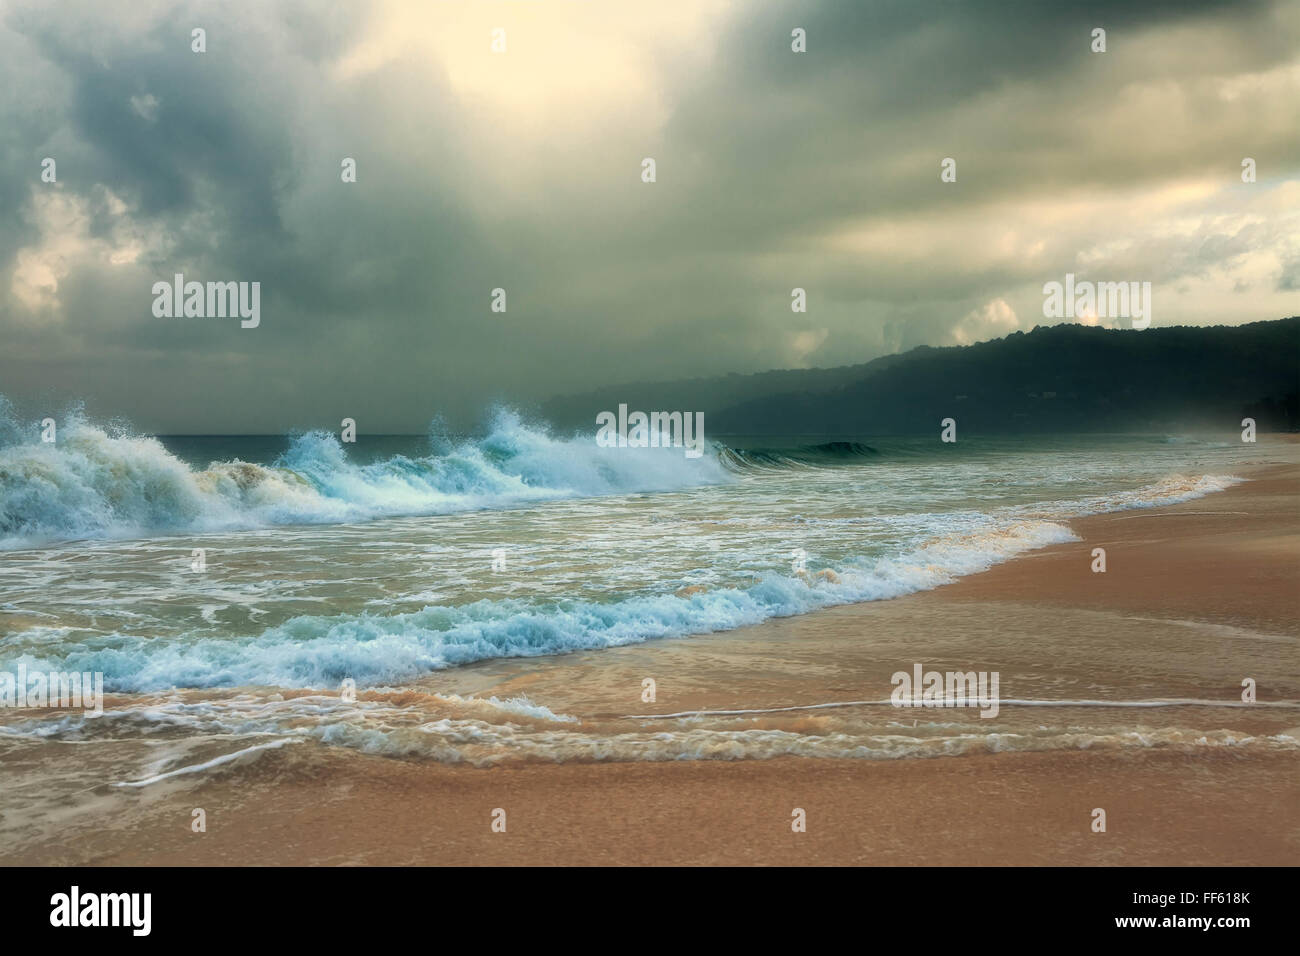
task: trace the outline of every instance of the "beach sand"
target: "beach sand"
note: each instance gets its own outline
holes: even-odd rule
[[[899,759],[780,758],[654,762],[520,763],[484,768],[371,755],[308,743],[261,754],[255,762],[172,786],[93,793],[69,806],[65,827],[3,859],[11,863],[165,864],[629,864],[1275,865],[1300,863],[1300,759],[1296,752],[1211,748],[1054,749]],[[998,670],[1003,698],[1141,700],[1172,697],[1237,702],[1246,676],[1257,681],[1259,701],[1300,700],[1300,477],[1294,442],[1278,438],[1280,463],[1241,473],[1253,480],[1175,507],[1099,515],[1070,522],[1080,541],[1043,549],[933,591],[778,620],[736,631],[553,657],[493,661],[432,675],[419,687],[440,694],[522,697],[606,732],[677,726],[628,716],[705,709],[774,708],[889,697],[891,673],[922,663],[926,669]],[[1109,720],[1157,728],[1173,723],[1252,734],[1300,733],[1300,710],[1188,708],[1184,711],[1112,711]],[[825,711],[747,717],[753,724],[818,733]],[[1004,706],[1002,714],[1028,729],[1038,719],[1061,722],[1060,711]],[[1092,548],[1106,548],[1107,573],[1092,573]],[[207,832],[190,832],[192,808],[205,808]],[[792,809],[806,810],[807,833],[791,832]],[[1107,832],[1092,833],[1093,808],[1106,810]],[[640,700],[645,676],[658,682],[654,703]],[[506,810],[506,833],[491,831],[493,809]],[[979,731],[977,710],[952,712]]]

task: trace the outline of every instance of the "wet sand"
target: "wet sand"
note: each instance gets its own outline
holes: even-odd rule
[[[1295,758],[1248,760],[1221,754],[1193,759],[1171,754],[1033,753],[890,761],[785,758],[767,761],[539,765],[481,770],[430,765],[336,751],[310,770],[295,769],[288,753],[262,758],[281,764],[272,784],[217,780],[179,800],[158,799],[142,819],[62,845],[51,841],[23,862],[78,862],[115,865],[719,865],[1096,865],[1295,865],[1300,849]],[[192,803],[208,810],[208,831],[197,835],[189,830]],[[807,833],[793,834],[790,824],[795,806],[807,811]],[[1107,833],[1091,833],[1091,810],[1107,809]],[[490,831],[494,808],[506,809],[506,833]]]
[[[1145,749],[978,753],[922,759],[777,759],[511,765],[483,768],[383,757],[303,742],[202,777],[87,798],[69,812],[66,831],[1,857],[5,862],[127,864],[872,864],[1235,865],[1300,863],[1300,761],[1295,752]],[[1084,518],[1070,524],[1082,540],[1045,549],[936,590],[889,601],[843,607],[730,632],[554,657],[489,662],[433,675],[420,688],[440,694],[522,696],[603,730],[668,729],[674,723],[628,717],[702,709],[771,708],[889,697],[891,673],[920,661],[927,669],[998,670],[1003,698],[1142,700],[1177,697],[1235,702],[1246,676],[1257,682],[1259,701],[1300,700],[1300,474],[1293,441],[1280,448],[1282,463],[1244,472],[1252,481],[1183,505]],[[1116,712],[1111,720],[1158,728],[1172,721],[1248,734],[1300,733],[1300,710],[1189,708],[1185,711]],[[825,716],[803,712],[751,719],[816,734]],[[1007,707],[1003,714],[1027,727],[1046,715]],[[207,833],[189,829],[194,806],[207,811]],[[807,811],[807,833],[791,832],[792,809]],[[1106,809],[1107,831],[1091,832],[1093,808]],[[1091,571],[1095,547],[1106,548],[1107,572]],[[640,700],[645,676],[658,683],[654,703]],[[495,808],[506,810],[506,833],[491,831]],[[952,714],[980,728],[975,710]]]

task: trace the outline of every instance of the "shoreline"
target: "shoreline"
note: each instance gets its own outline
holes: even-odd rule
[[[894,759],[782,756],[767,759],[517,763],[485,768],[371,754],[311,742],[261,753],[213,772],[126,791],[101,785],[59,814],[80,823],[60,836],[25,845],[3,863],[234,865],[248,864],[661,865],[683,864],[1294,865],[1300,856],[1300,753],[1226,746],[985,752]],[[441,695],[523,697],[605,733],[666,733],[682,724],[676,719],[633,720],[624,715],[720,709],[770,708],[888,697],[890,671],[920,660],[928,667],[1001,670],[1005,699],[1142,700],[1157,698],[1238,699],[1243,673],[1258,682],[1260,700],[1300,700],[1300,559],[1300,466],[1287,462],[1242,470],[1249,481],[1181,504],[1083,517],[1068,522],[1080,540],[1034,551],[939,588],[889,600],[836,607],[734,630],[550,657],[486,661],[422,678],[418,690]],[[1300,734],[1300,711],[1190,707],[1175,715],[1193,727],[1222,727],[1242,735]],[[746,726],[807,734],[832,733],[837,714],[754,714]],[[1048,713],[1006,706],[1003,715],[1020,722],[1097,720],[1088,712]],[[1117,709],[1104,719],[1159,729],[1173,716]],[[641,680],[649,674],[659,683],[656,703],[640,702]],[[208,814],[207,833],[190,832],[190,813],[199,806]],[[1090,571],[1094,546],[1107,549],[1107,573]],[[807,833],[790,831],[795,807],[807,811]],[[491,831],[495,808],[508,811],[507,833]],[[1091,832],[1092,811],[1108,813],[1107,833]],[[950,719],[983,729],[976,711],[957,712]]]
[[[967,653],[972,640],[950,637],[958,621],[992,643],[1003,612],[1059,610],[1070,616],[1089,618],[1117,612],[1183,627],[1192,623],[1264,633],[1272,631],[1300,640],[1300,464],[1276,463],[1241,470],[1248,480],[1203,497],[1175,504],[1089,515],[1066,522],[1079,540],[1042,547],[938,587],[883,600],[833,606],[735,629],[537,658],[496,658],[429,675],[419,686],[438,693],[504,697],[526,696],[553,709],[584,717],[815,705],[833,701],[889,697],[892,668],[877,675],[875,696],[839,679],[822,682],[850,696],[799,696],[828,658],[841,666],[860,649],[851,644],[855,629],[872,627],[880,652],[880,630],[921,624],[937,663],[961,663],[952,653]],[[671,670],[683,685],[657,708],[639,703],[640,674]],[[726,682],[696,679],[692,673],[700,658],[725,660]],[[601,680],[618,688],[607,692],[581,677],[591,668],[615,675]],[[1092,547],[1107,548],[1107,573],[1092,574]],[[1203,698],[1195,683],[1155,696]],[[911,665],[916,649],[896,640],[898,661]],[[1281,697],[1300,701],[1300,673],[1296,674]],[[754,671],[775,664],[784,673],[757,680]],[[1143,519],[1177,518],[1176,525],[1153,526]],[[775,644],[783,651],[779,661],[766,652]],[[1221,565],[1223,557],[1245,559],[1229,566]],[[807,662],[806,647],[823,654]],[[1068,699],[1090,698],[1088,694],[1057,694]],[[1222,511],[1234,512],[1228,525],[1220,520]],[[773,689],[770,698],[757,697],[766,686]],[[1182,579],[1195,579],[1196,587],[1183,587]],[[1300,456],[1300,440],[1290,446]]]

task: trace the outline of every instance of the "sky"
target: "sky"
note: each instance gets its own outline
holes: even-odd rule
[[[265,433],[357,421],[366,432],[422,432],[435,418],[460,428],[479,421],[488,407],[625,382],[859,363],[921,345],[967,344],[1062,320],[1043,318],[1044,283],[1079,279],[1152,283],[1152,326],[1238,324],[1300,313],[1300,2],[1161,2],[690,0],[482,0],[191,2],[152,0],[0,0],[0,393],[33,418],[81,401],[90,413],[161,433]],[[259,282],[260,324],[244,329],[237,318],[156,316],[154,284],[179,273],[188,281]],[[807,311],[792,312],[792,289],[806,290]],[[943,159],[955,160],[955,182],[940,178]],[[505,289],[505,312],[493,311],[493,289]],[[344,182],[343,159],[355,160],[356,182]],[[1243,182],[1243,159],[1254,159],[1255,182]]]

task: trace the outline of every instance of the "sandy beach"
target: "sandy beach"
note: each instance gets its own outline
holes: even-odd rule
[[[1274,865],[1300,862],[1300,776],[1296,753],[1232,747],[1235,738],[1300,733],[1300,709],[1181,707],[1177,723],[1224,733],[1228,745],[1203,747],[1185,732],[1167,746],[1111,747],[1094,744],[1001,752],[983,743],[954,756],[865,759],[799,757],[729,760],[514,762],[488,768],[379,756],[307,741],[205,772],[129,791],[100,785],[77,794],[52,794],[49,833],[2,856],[6,863],[159,864],[715,864]],[[776,620],[741,630],[551,657],[491,661],[434,674],[410,693],[527,699],[578,719],[589,733],[610,735],[683,726],[680,720],[632,716],[735,708],[769,711],[728,720],[811,735],[831,734],[854,708],[820,709],[810,706],[888,698],[891,673],[920,661],[926,668],[999,671],[1002,699],[1239,701],[1243,677],[1256,680],[1259,703],[1300,700],[1299,614],[1300,482],[1296,442],[1278,443],[1278,462],[1254,467],[1245,483],[1181,505],[1092,516],[1071,522],[1079,541],[1050,547],[933,591]],[[1159,739],[1173,711],[1116,709],[1112,720]],[[1029,734],[1043,711],[1004,705],[1002,715]],[[62,744],[30,746],[23,762],[35,767]],[[1091,832],[1093,809],[1106,810],[1107,832]],[[793,809],[806,811],[807,832],[791,832]],[[657,700],[641,702],[642,680],[656,680]],[[1096,547],[1106,548],[1107,572],[1091,571]],[[190,831],[195,807],[206,813],[207,832]],[[491,829],[496,808],[506,810],[506,833]],[[951,714],[981,731],[977,710]]]

